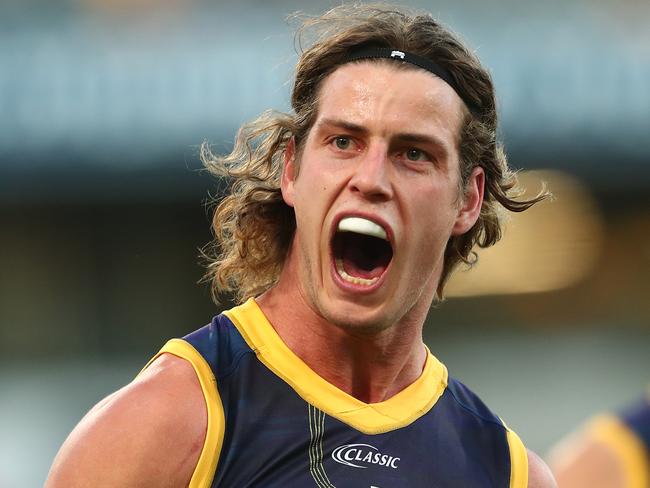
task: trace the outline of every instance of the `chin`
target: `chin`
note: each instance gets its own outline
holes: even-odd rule
[[[385,311],[377,308],[371,309],[357,303],[348,303],[335,304],[336,310],[328,310],[321,308],[321,315],[329,322],[335,326],[345,331],[368,334],[374,334],[390,328],[396,321],[395,319],[386,315]]]

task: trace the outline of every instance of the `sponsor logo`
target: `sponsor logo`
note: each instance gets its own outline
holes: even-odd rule
[[[364,469],[374,465],[396,469],[401,458],[381,453],[376,447],[366,444],[350,444],[337,447],[332,453],[331,457],[337,462],[351,467]]]
[[[390,56],[394,58],[397,57],[401,59],[404,59],[405,55],[405,53],[401,51],[395,50],[391,52]]]

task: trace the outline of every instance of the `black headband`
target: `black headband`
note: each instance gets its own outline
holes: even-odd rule
[[[372,47],[353,48],[343,60],[343,63],[357,60],[370,59],[392,59],[412,64],[430,72],[444,81],[454,90],[465,103],[472,112],[478,111],[476,105],[462,95],[458,85],[448,70],[431,60],[421,56],[406,52],[390,48]]]

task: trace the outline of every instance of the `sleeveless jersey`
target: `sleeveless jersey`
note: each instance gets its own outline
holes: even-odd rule
[[[181,339],[170,340],[158,354],[170,353],[190,361],[196,372],[206,401],[208,420],[206,439],[191,481],[190,487],[337,488],[420,488],[475,487],[526,488],[528,475],[527,454],[519,438],[464,385],[448,376],[445,366],[429,353],[422,375],[412,384],[385,402],[366,404],[347,394],[317,375],[284,344],[253,299],[216,317],[211,323]]]
[[[646,450],[647,453],[650,453],[650,391],[648,394],[635,403],[620,411],[619,415],[624,424],[632,431]]]
[[[635,403],[612,414],[601,415],[593,420],[588,427],[588,431],[593,438],[609,447],[617,457],[623,470],[626,481],[626,488],[650,488],[650,390],[646,395]]]

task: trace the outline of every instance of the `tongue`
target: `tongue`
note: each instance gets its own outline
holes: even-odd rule
[[[372,257],[360,247],[354,246],[347,246],[344,250],[342,258],[344,270],[350,275],[356,277],[366,279],[371,279],[379,276],[386,270],[386,265],[375,257]]]

